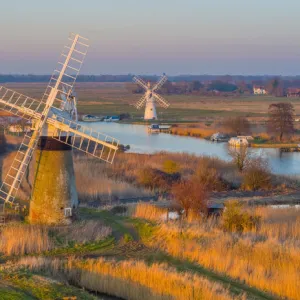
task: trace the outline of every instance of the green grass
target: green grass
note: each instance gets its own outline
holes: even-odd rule
[[[55,281],[46,277],[31,273],[27,271],[21,271],[8,273],[5,272],[1,274],[1,279],[4,283],[4,287],[0,286],[0,299],[2,300],[7,299],[12,300],[25,299],[23,300],[32,299],[44,299],[46,300],[61,299],[64,297],[76,296],[78,300],[80,299],[93,300],[98,298],[93,296],[79,288],[78,288]]]
[[[103,240],[96,242],[94,242],[82,244],[78,244],[71,242],[70,243],[68,247],[57,248],[47,252],[43,253],[43,255],[48,256],[61,256],[78,255],[82,255],[97,252],[97,253],[101,253],[113,248],[115,244],[115,239],[114,237],[110,237]]]
[[[173,108],[171,107],[166,110],[159,108],[157,109],[160,120],[173,122],[176,121],[186,121],[197,120],[198,118],[209,117],[213,118],[218,117],[246,116],[253,117],[258,116],[262,117],[268,114],[264,114],[252,112],[247,113],[242,111],[234,110],[230,111],[226,110],[195,109]],[[82,103],[78,105],[78,112],[82,114],[89,114],[87,113],[98,115],[118,115],[126,112],[130,114],[133,120],[131,121],[138,121],[142,118],[144,114],[144,110],[136,110],[133,106],[129,106],[126,104],[99,104],[87,105]]]
[[[0,284],[0,299],[3,300],[29,300],[36,299],[36,298],[32,296],[27,294],[26,292],[15,287],[2,284]]]

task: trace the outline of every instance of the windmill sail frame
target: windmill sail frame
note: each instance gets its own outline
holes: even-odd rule
[[[20,186],[45,125],[52,125],[55,129],[52,138],[69,145],[75,148],[107,162],[112,163],[118,148],[119,141],[113,138],[91,130],[89,131],[70,119],[65,118],[65,113],[62,107],[62,102],[61,95],[65,95],[66,99],[70,97],[77,77],[79,73],[88,49],[87,39],[77,34],[72,33],[69,38],[69,44],[65,46],[61,56],[63,61],[59,60],[58,67],[54,71],[41,101],[26,96],[4,87],[0,87],[0,109],[1,109],[26,119],[34,119],[36,122],[35,130],[30,133],[26,133],[9,170],[0,188],[0,199],[7,203],[13,204]],[[84,148],[84,141],[87,141],[87,148]],[[80,138],[79,145],[75,142]],[[88,148],[93,144],[95,148]]]
[[[143,96],[135,105],[136,109],[141,109],[145,105],[145,109],[144,120],[157,120],[156,103],[156,102],[162,107],[166,109],[170,106],[169,102],[159,95],[158,95],[157,91],[167,82],[167,76],[163,75],[157,83],[152,87],[149,81],[147,85],[140,77],[136,76],[132,80],[145,90],[145,94]]]

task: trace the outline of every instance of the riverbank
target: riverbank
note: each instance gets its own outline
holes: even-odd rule
[[[214,133],[218,132],[218,129],[212,128],[196,128],[176,127],[172,127],[170,130],[170,134],[174,135],[191,137],[204,139],[206,140],[210,140],[210,138]],[[256,148],[268,148],[272,149],[272,148],[276,149],[281,148],[290,148],[288,149],[296,148],[294,149],[299,148],[299,143],[291,142],[292,143],[286,142],[280,143],[269,140],[262,141],[260,140],[259,142],[255,142],[255,141],[250,143],[249,147]]]
[[[250,147],[255,148],[299,148],[299,143],[276,143],[261,143],[255,144],[257,143],[252,143],[251,142]]]

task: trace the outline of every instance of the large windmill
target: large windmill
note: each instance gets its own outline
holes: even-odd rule
[[[158,104],[164,108],[168,108],[170,104],[164,99],[159,95],[158,96],[157,91],[166,83],[167,79],[167,78],[164,74],[159,81],[152,87],[151,86],[150,82],[146,83],[139,77],[135,76],[133,79],[135,83],[136,83],[140,86],[145,90],[145,94],[135,105],[137,109],[141,109],[145,104],[145,109],[144,120],[157,120],[156,103],[157,100]]]
[[[32,121],[34,128],[32,132],[26,133],[7,175],[3,181],[0,191],[0,200],[4,201],[5,205],[15,205],[15,200],[23,178],[34,153],[36,157],[35,177],[31,199],[29,219],[33,223],[58,224],[67,222],[78,204],[72,156],[72,148],[82,151],[109,163],[113,162],[118,146],[118,140],[101,133],[96,132],[77,123],[76,97],[73,92],[73,87],[88,49],[88,40],[76,34],[71,34],[68,43],[64,48],[57,68],[53,74],[41,100],[36,100],[13,91],[4,87],[0,87],[0,109]]]

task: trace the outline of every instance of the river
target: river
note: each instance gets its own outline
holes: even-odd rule
[[[147,131],[147,126],[141,125],[99,122],[93,123],[85,122],[81,124],[94,130],[98,131],[119,139],[121,144],[130,145],[130,152],[139,153],[154,153],[160,151],[179,152],[183,152],[200,155],[214,156],[227,161],[231,159],[228,153],[228,143],[215,143],[203,139],[197,138],[179,136],[161,133],[157,134],[149,134]],[[270,167],[275,174],[289,175],[296,176],[300,174],[300,153],[280,153],[279,149],[269,149],[249,148],[251,153],[254,155],[260,155],[268,159]]]

